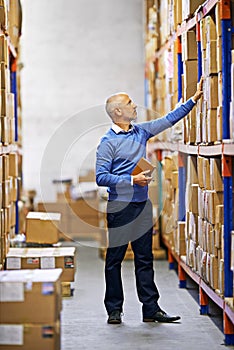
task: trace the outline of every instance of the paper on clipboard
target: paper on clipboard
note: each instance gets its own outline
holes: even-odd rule
[[[156,168],[156,166],[155,166],[148,161],[148,160],[143,157],[138,161],[138,162],[136,166],[133,170],[131,175],[136,175],[143,171],[150,170],[150,173],[146,175],[151,176],[153,172]]]

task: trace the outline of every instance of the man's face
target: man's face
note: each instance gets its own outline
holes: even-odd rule
[[[121,101],[119,109],[121,110],[123,121],[128,122],[130,122],[136,119],[137,117],[137,110],[136,112],[137,107],[128,95],[122,95],[121,97]]]

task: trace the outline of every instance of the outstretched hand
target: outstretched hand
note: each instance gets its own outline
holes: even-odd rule
[[[193,97],[194,101],[196,102],[202,97],[203,93],[203,85],[204,77],[202,76],[198,84],[197,85],[197,90]]]
[[[147,171],[144,171],[138,174],[133,176],[133,183],[143,187],[148,185],[151,182],[152,178],[153,177],[147,175],[150,175],[150,170],[145,170]]]

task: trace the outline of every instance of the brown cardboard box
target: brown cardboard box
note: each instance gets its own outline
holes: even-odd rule
[[[206,31],[207,42],[211,42],[213,40],[217,40],[216,27],[215,23],[213,19],[210,15],[208,15],[205,17]]]
[[[204,188],[207,190],[211,190],[210,177],[210,166],[209,159],[204,157],[203,158],[203,163],[202,161],[203,169],[203,180]]]
[[[198,182],[197,170],[196,157],[194,156],[189,155],[187,159],[187,183],[192,184],[197,184]]]
[[[206,53],[206,61],[207,67],[206,71],[207,75],[213,74],[217,74],[218,73],[217,62],[217,44],[216,40],[211,40],[213,41],[207,42]]]
[[[217,54],[216,58],[217,62],[217,70],[218,72],[222,71],[222,37],[217,37]]]
[[[56,322],[47,324],[49,323],[34,324],[30,323],[24,324],[22,323],[17,325],[5,324],[0,325],[0,334],[1,342],[0,349],[5,350],[17,350],[21,349],[26,350],[60,350],[60,322],[59,318]]]
[[[206,38],[206,19],[204,18],[202,18],[200,22],[200,30],[201,44],[201,48],[203,52],[203,56],[205,56],[204,54],[204,50],[206,50],[207,39]]]
[[[197,88],[197,67],[198,65],[197,60],[193,60],[189,61],[185,61],[183,62],[184,82],[184,99],[186,100],[192,96],[193,96]]]
[[[207,139],[208,143],[213,143],[218,140],[217,133],[217,109],[208,109],[207,118]]]
[[[16,153],[9,153],[9,176],[18,177],[18,154]]]
[[[2,161],[2,181],[6,181],[9,180],[9,155],[5,154],[4,153],[1,157]]]
[[[222,140],[222,106],[218,106],[217,111],[217,140],[220,141]]]
[[[1,132],[1,143],[6,146],[7,145],[9,144],[9,118],[4,116],[2,116],[0,117],[1,119],[1,128],[0,126]]]
[[[221,14],[220,9],[220,2],[217,2],[216,6],[215,7],[215,17],[216,29],[216,33],[217,37],[221,37],[222,33],[221,19],[220,12]]]
[[[68,210],[69,212],[69,204],[64,202],[65,203],[51,202],[44,202],[46,203],[39,202],[37,207],[37,211],[42,212],[56,212],[61,214],[61,219],[59,223],[58,224],[58,228],[60,232],[67,234],[69,231],[68,225],[69,221]]]
[[[5,89],[7,91],[5,92],[9,92],[10,88],[10,72],[9,68],[7,68],[4,62],[2,62],[0,63],[1,71],[1,89]]]
[[[185,232],[185,222],[178,221],[178,254],[181,255],[186,255],[186,249]]]
[[[222,88],[222,72],[219,72],[218,75],[218,98],[219,106],[222,106],[223,100],[222,102],[223,97]]]
[[[196,35],[195,31],[192,30],[182,33],[182,59],[183,61],[190,60],[196,60],[197,58],[197,48]]]
[[[10,204],[10,180],[7,180],[2,182],[2,206],[3,208],[7,208]]]
[[[35,270],[0,271],[0,287],[1,291],[0,296],[0,324],[12,324],[31,323],[52,323],[59,319],[62,305],[61,302],[61,283],[60,278],[62,271],[61,269],[43,270],[35,269]]]
[[[218,77],[217,75],[213,75],[206,78],[207,86],[207,105],[208,109],[211,109],[216,108],[219,106],[218,95]]]
[[[0,62],[4,62],[6,67],[7,65],[8,67],[9,57],[8,46],[6,37],[4,36],[6,35],[1,34],[0,37]]]
[[[210,158],[210,166],[211,184],[211,189],[217,191],[217,192],[222,191],[223,191],[223,181],[221,171],[222,171],[221,164],[221,159],[219,158]]]
[[[26,241],[28,242],[53,244],[58,242],[58,228],[57,226],[61,218],[61,213],[54,213],[32,212],[28,212],[26,219]]]
[[[6,270],[23,269],[43,269],[62,268],[61,282],[73,282],[74,280],[76,261],[75,251],[75,247],[60,247],[56,248],[10,248],[10,249],[6,257]]]

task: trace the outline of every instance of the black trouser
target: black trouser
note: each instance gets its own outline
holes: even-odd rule
[[[118,309],[122,312],[124,298],[122,285],[121,270],[121,264],[124,258],[128,246],[128,242],[131,241],[131,245],[134,253],[134,258],[136,282],[137,291],[140,302],[143,304],[142,312],[144,317],[152,316],[159,308],[158,303],[159,293],[154,282],[153,257],[152,250],[152,205],[149,200],[145,202],[135,203],[129,203],[112,201],[108,202],[107,211],[107,218],[109,238],[109,244],[107,249],[105,270],[106,286],[105,301],[105,306],[108,314],[114,310]]]

